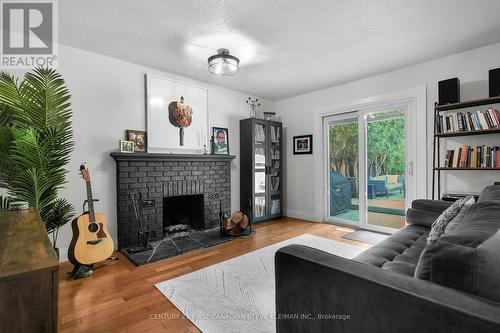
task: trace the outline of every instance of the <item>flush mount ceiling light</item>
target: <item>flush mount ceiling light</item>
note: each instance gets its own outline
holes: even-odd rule
[[[240,62],[238,58],[234,56],[229,54],[229,50],[225,48],[221,48],[217,50],[217,54],[209,57],[208,60],[208,69],[210,73],[217,75],[225,75],[229,76],[234,75],[239,71],[239,62]]]

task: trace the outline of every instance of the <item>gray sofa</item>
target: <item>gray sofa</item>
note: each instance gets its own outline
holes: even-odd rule
[[[426,249],[426,239],[432,223],[451,203],[443,201],[415,200],[407,213],[407,226],[380,243],[351,260],[300,245],[291,245],[281,248],[275,255],[276,281],[276,316],[277,332],[493,332],[500,332],[500,185],[486,187],[480,196],[477,203],[471,207],[457,228]],[[414,277],[419,258],[427,266],[428,278],[424,279]],[[420,257],[425,247],[426,253]]]

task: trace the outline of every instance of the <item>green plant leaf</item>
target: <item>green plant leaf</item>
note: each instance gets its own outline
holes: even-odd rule
[[[70,100],[71,96],[61,75],[53,69],[38,68],[26,74],[21,81],[5,72],[0,72],[0,186],[7,187],[9,196],[16,200],[27,201],[30,206],[37,209],[49,232],[68,222],[73,210],[72,206],[63,199],[58,198],[58,192],[66,183],[67,165],[74,147],[71,119],[72,114]]]

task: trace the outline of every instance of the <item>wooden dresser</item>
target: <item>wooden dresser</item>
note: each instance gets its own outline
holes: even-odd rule
[[[58,277],[59,261],[52,247],[44,226],[36,210],[32,209],[22,212],[0,211],[0,332],[57,332]]]

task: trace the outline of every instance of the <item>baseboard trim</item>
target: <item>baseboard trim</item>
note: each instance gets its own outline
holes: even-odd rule
[[[321,218],[319,218],[312,214],[305,213],[301,211],[290,209],[285,209],[284,212],[285,213],[284,215],[288,217],[306,220],[316,222],[323,222]]]

